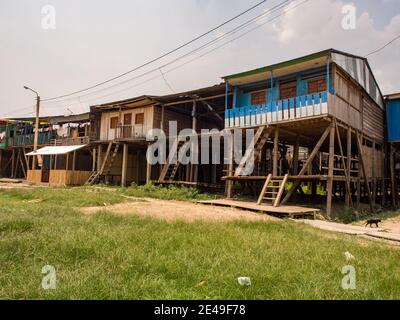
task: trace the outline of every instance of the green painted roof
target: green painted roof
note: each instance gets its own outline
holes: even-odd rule
[[[228,80],[236,78],[244,77],[270,71],[272,70],[290,66],[315,59],[325,56],[329,55],[331,53],[332,49],[328,49],[330,50],[326,50],[316,53],[302,57],[283,62],[275,64],[252,70],[223,77],[223,79]]]

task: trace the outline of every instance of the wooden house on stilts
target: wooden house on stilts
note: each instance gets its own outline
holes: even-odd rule
[[[225,180],[228,199],[234,196],[234,184],[248,186],[257,191],[259,204],[268,203],[276,207],[288,202],[294,194],[305,193],[326,195],[327,216],[331,216],[333,199],[343,199],[347,206],[358,207],[362,201],[368,203],[372,211],[377,202],[384,204],[391,194],[395,197],[393,176],[388,175],[390,164],[388,160],[385,127],[385,106],[384,99],[367,60],[367,59],[331,49],[293,60],[245,72],[224,77],[227,89],[233,93],[232,104],[226,103],[225,120],[225,128],[229,130],[242,130],[244,136],[247,129],[254,130],[253,144],[243,151],[244,156],[240,163],[227,165]],[[249,174],[245,173],[246,164],[253,155],[255,160],[254,170]]]

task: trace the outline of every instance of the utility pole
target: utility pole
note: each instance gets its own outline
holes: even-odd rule
[[[36,152],[38,147],[39,127],[39,122],[40,102],[40,98],[39,93],[34,90],[26,86],[24,86],[24,89],[29,90],[35,93],[37,97],[36,102],[36,115],[35,124],[34,143],[34,150],[32,151]],[[33,156],[32,166],[32,170],[34,170],[36,166],[36,156]]]

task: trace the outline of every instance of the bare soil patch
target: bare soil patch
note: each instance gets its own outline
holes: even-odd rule
[[[88,207],[81,210],[86,214],[92,214],[106,210],[115,214],[126,215],[136,215],[146,217],[152,217],[169,221],[183,220],[188,222],[201,221],[213,221],[217,222],[236,221],[268,221],[279,220],[270,216],[232,208],[226,208],[222,207],[205,205],[187,202],[168,200],[130,198],[135,201],[97,207]]]

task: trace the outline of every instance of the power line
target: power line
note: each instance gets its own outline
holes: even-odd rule
[[[232,18],[213,28],[206,32],[183,44],[172,50],[165,53],[160,56],[145,63],[128,71],[116,76],[104,81],[91,86],[84,89],[73,92],[66,94],[50,98],[43,99],[42,101],[49,101],[58,99],[77,94],[78,93],[84,92],[115,80],[149,65],[165,57],[170,55],[202,38],[226,25],[242,16],[260,6],[269,0],[263,0],[255,5],[240,13]]]
[[[217,50],[239,39],[261,27],[266,24],[275,20],[282,16],[284,14],[310,1],[311,0],[303,0],[303,1],[294,6],[282,11],[281,13],[264,22],[259,24],[253,28],[230,40],[194,58],[164,72],[160,75],[157,75],[144,81],[115,92],[110,93],[99,97],[88,99],[84,101],[80,101],[80,105],[82,103],[88,102],[92,100],[96,100],[100,99],[123,92],[130,89],[137,87],[161,77],[182,67],[216,51]],[[280,5],[273,7],[275,8],[280,6],[284,3],[289,2],[293,2],[293,0],[289,1],[283,1]],[[270,15],[273,11],[272,8],[267,11]],[[252,19],[253,20],[258,17],[263,16],[264,17],[265,13]],[[148,72],[139,76],[143,76],[148,74]],[[207,44],[200,47],[202,48],[208,45]],[[238,29],[240,27],[236,27],[234,30]],[[209,42],[214,42],[215,38],[214,40]],[[226,35],[229,33],[231,32],[227,32]],[[242,27],[239,31],[243,29]],[[57,102],[62,102],[61,100]]]
[[[163,75],[164,75],[176,70],[199,59],[204,57],[233,42],[258,29],[264,25],[277,19],[283,15],[283,14],[295,9],[300,6],[311,0],[303,0],[303,1],[292,7],[282,11],[281,13],[264,22],[234,38],[194,58],[164,72],[163,71]],[[126,91],[142,85],[159,78],[163,76],[161,75],[157,75],[152,77],[141,82],[118,91],[114,92],[98,97],[89,99],[82,101],[80,101],[84,103],[92,100],[96,100],[100,99]]]
[[[400,39],[400,35],[399,35],[393,39],[380,48],[364,56],[367,57],[377,53],[381,51],[399,39]]]
[[[101,92],[138,79],[158,71],[180,60],[200,51],[225,38],[242,30],[252,24],[281,9],[295,0],[284,0],[278,4],[273,7],[254,17],[245,22],[238,26],[232,29],[220,36],[180,56],[160,66],[154,68],[141,74],[101,89],[80,95],[79,97],[84,97],[90,95],[96,94]],[[67,99],[60,99],[50,103],[65,101]]]

